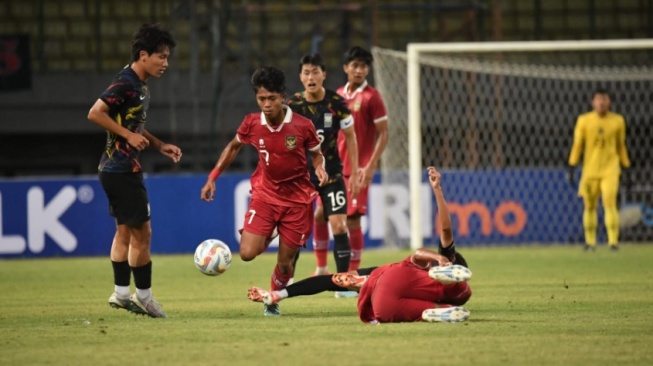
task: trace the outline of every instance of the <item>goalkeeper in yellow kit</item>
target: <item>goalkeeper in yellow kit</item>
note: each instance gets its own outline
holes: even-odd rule
[[[619,215],[617,205],[617,198],[621,168],[630,168],[630,163],[625,142],[626,130],[624,116],[609,111],[611,102],[609,93],[603,89],[598,89],[594,94],[591,102],[594,111],[582,114],[578,117],[575,128],[573,144],[568,161],[569,167],[567,178],[572,187],[575,187],[574,168],[579,162],[582,154],[583,158],[581,179],[579,183],[578,192],[584,203],[583,222],[585,238],[585,250],[594,250],[596,245],[597,217],[597,210],[599,194],[602,198],[605,215],[605,224],[608,236],[608,243],[611,250],[617,250],[619,238]]]

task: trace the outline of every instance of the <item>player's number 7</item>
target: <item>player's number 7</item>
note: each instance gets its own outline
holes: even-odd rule
[[[269,165],[269,152],[267,150],[263,149],[258,151],[262,154],[263,154],[266,165]]]

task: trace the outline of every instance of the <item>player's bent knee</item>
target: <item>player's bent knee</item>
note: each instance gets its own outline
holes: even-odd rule
[[[444,298],[439,302],[457,306],[465,305],[472,295],[472,291],[470,287],[465,283],[458,283],[451,286],[446,286],[444,289]]]
[[[254,259],[258,256],[259,252],[260,251],[241,247],[240,252],[239,250],[240,258],[244,261],[250,261]]]
[[[360,229],[361,227],[361,216],[360,214],[356,214],[351,216],[347,216],[346,224],[347,228],[351,230],[354,229]]]
[[[332,231],[334,235],[338,235],[347,233],[347,229],[346,220],[333,220],[332,222],[331,220],[331,225]]]

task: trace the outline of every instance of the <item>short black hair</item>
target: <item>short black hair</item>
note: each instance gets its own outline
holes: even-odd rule
[[[140,55],[140,51],[144,50],[150,55],[156,52],[162,52],[167,46],[172,53],[172,51],[176,45],[176,43],[172,35],[169,31],[164,29],[158,24],[144,24],[133,34],[132,45],[132,61],[137,61]]]
[[[299,70],[301,73],[303,65],[312,65],[320,67],[321,71],[326,71],[326,69],[322,56],[318,53],[308,53],[304,55],[300,58],[299,65]]]
[[[373,62],[373,57],[371,53],[365,49],[361,47],[357,46],[352,46],[344,55],[344,63],[347,64],[355,60],[358,60],[363,62],[369,66],[371,66]]]
[[[611,96],[609,92],[606,88],[602,87],[597,87],[592,95],[592,99],[593,98],[597,95],[601,94],[603,95],[607,95],[608,97],[612,97]]]
[[[280,70],[271,66],[264,66],[257,69],[253,74],[251,78],[251,84],[254,91],[256,93],[260,87],[264,87],[267,91],[284,94],[286,90],[285,74]]]

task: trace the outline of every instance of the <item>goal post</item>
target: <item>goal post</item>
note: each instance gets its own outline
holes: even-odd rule
[[[385,99],[390,121],[390,141],[383,158],[382,173],[382,187],[408,180],[410,238],[402,237],[390,222],[387,226],[386,246],[422,247],[435,228],[428,213],[434,209],[425,195],[425,150],[432,158],[441,152],[447,157],[437,161],[447,170],[473,172],[500,172],[506,169],[519,169],[521,175],[538,174],[543,172],[523,172],[535,167],[559,168],[564,166],[570,145],[575,120],[578,114],[589,111],[591,94],[597,86],[606,86],[615,97],[612,110],[625,115],[629,135],[633,131],[629,122],[634,119],[638,124],[635,133],[650,124],[653,69],[653,39],[625,40],[439,43],[410,43],[404,53],[374,47],[376,85]],[[629,137],[631,158],[646,159],[641,147],[652,144],[650,135]],[[639,183],[651,179],[650,171],[643,168],[637,170]],[[527,232],[520,241],[547,242],[548,238],[530,237]],[[550,237],[554,243],[575,239],[567,237]],[[571,225],[567,232],[583,229],[577,221],[572,219],[575,230]],[[482,227],[484,213],[472,210],[471,219],[479,215]],[[435,150],[422,146],[425,140],[433,141]],[[561,190],[557,179],[550,178],[553,189]],[[547,125],[548,130],[539,130],[536,125],[540,121]],[[548,104],[548,109],[537,105],[538,99]],[[536,136],[513,136],[519,132]],[[648,202],[638,202],[644,211]],[[576,209],[569,215],[582,216]],[[542,118],[545,113],[550,113],[552,118]],[[503,241],[495,236],[490,241]],[[495,212],[494,221],[501,222]],[[551,132],[560,136],[548,136]],[[495,179],[487,176],[479,179]],[[407,174],[398,172],[407,169]]]

